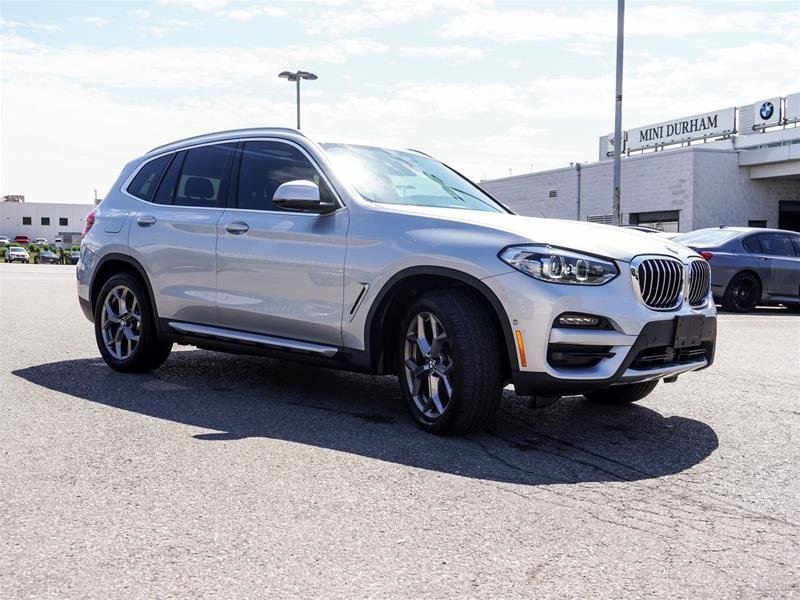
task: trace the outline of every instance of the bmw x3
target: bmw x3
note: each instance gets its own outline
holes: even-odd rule
[[[716,322],[708,262],[689,248],[652,235],[605,225],[519,216],[457,172],[420,151],[334,141],[315,141],[295,129],[261,128],[208,134],[160,146],[127,164],[104,200],[87,216],[77,273],[78,302],[93,325],[100,354],[111,368],[126,372],[144,372],[162,366],[175,343],[211,350],[258,354],[377,374],[395,374],[411,414],[424,430],[461,435],[482,427],[498,405],[503,387],[512,382],[517,394],[550,398],[581,394],[594,403],[619,404],[642,400],[661,381],[710,366],[714,357]]]

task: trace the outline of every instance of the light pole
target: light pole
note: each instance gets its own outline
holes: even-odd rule
[[[622,223],[620,180],[621,170],[622,134],[621,128],[622,110],[622,80],[623,70],[624,8],[625,4],[624,0],[618,0],[616,59],[616,83],[615,106],[614,151],[613,176],[613,223],[621,227]]]
[[[297,121],[297,129],[300,130],[300,80],[303,79],[312,81],[318,79],[317,75],[310,72],[299,70],[293,73],[289,71],[284,71],[279,73],[279,77],[284,78],[291,82],[296,82],[296,99]]]

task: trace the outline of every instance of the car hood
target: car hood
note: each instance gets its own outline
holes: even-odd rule
[[[400,212],[456,222],[493,230],[507,239],[506,245],[530,243],[546,244],[628,262],[638,255],[651,254],[673,256],[684,260],[696,254],[691,248],[671,241],[661,236],[629,229],[580,221],[530,217],[511,214],[466,210],[402,205],[398,207]]]

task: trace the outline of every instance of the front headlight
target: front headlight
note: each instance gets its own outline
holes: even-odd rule
[[[499,254],[501,260],[530,276],[543,281],[555,283],[587,285],[603,285],[618,275],[619,270],[612,261],[546,245],[509,246]]]

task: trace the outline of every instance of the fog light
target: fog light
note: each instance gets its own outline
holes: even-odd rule
[[[600,319],[594,316],[577,314],[564,314],[559,316],[557,320],[560,326],[569,327],[586,327],[588,328],[595,327],[600,324]]]

